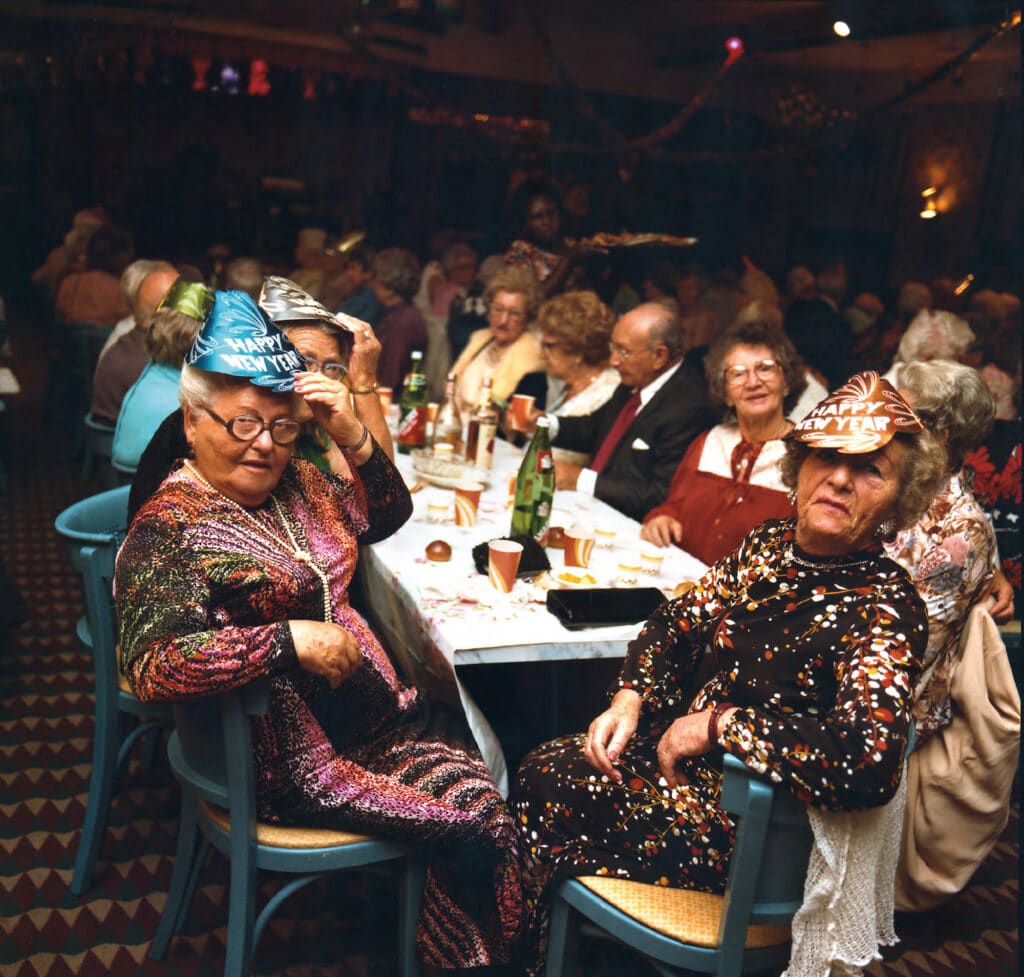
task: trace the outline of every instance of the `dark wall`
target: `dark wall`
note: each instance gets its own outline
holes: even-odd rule
[[[286,262],[298,227],[317,223],[333,231],[369,225],[380,243],[402,243],[423,252],[431,229],[450,226],[472,233],[484,252],[501,246],[513,226],[505,195],[514,173],[527,170],[557,177],[572,173],[591,183],[594,218],[603,230],[659,230],[702,237],[702,256],[713,264],[745,253],[778,278],[792,262],[816,263],[826,249],[857,252],[850,258],[858,285],[877,288],[906,279],[972,272],[1008,288],[1020,261],[1021,104],[932,107],[882,118],[839,139],[823,140],[812,146],[767,148],[764,134],[709,114],[695,118],[668,153],[635,154],[625,159],[511,144],[465,129],[409,123],[406,98],[384,81],[357,81],[336,95],[306,102],[296,93],[262,98],[191,92],[187,87],[113,86],[98,82],[10,91],[1,95],[0,203],[4,228],[0,289],[14,291],[64,233],[75,209],[104,202],[118,221],[135,232],[139,255],[187,258],[222,240],[237,250],[276,254]],[[942,179],[947,210],[933,222],[919,220],[920,188]],[[302,192],[264,187],[264,177],[301,180]],[[564,115],[572,106],[552,98],[546,108]]]

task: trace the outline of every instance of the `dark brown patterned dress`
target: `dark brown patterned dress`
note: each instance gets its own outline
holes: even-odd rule
[[[662,734],[678,716],[728,701],[740,709],[720,727],[719,746],[809,803],[825,809],[865,808],[882,804],[894,794],[901,775],[911,696],[928,633],[924,608],[903,568],[875,552],[856,553],[843,560],[820,560],[801,552],[794,542],[794,520],[768,521],[751,533],[735,552],[712,567],[691,592],[657,610],[631,645],[615,688],[632,688],[643,697],[639,727],[617,764],[624,778],[618,785],[591,768],[583,754],[584,735],[572,736],[543,745],[525,760],[519,773],[518,814],[523,837],[524,883],[535,929],[534,945],[542,944],[547,924],[543,889],[554,879],[609,874],[646,882],[716,892],[723,891],[735,826],[720,806],[721,768],[719,751],[682,760],[680,785],[670,791],[659,771],[655,749]],[[687,686],[700,661],[713,656],[713,674],[698,690]]]

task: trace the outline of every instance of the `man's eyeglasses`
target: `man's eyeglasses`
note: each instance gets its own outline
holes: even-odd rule
[[[726,368],[723,373],[726,384],[732,386],[738,386],[746,383],[752,371],[758,380],[767,381],[774,379],[779,375],[781,369],[777,361],[770,359],[765,359],[757,362],[751,367],[743,365],[737,365]]]
[[[623,361],[627,360],[638,353],[650,351],[650,347],[646,347],[640,350],[629,350],[613,341],[608,344],[609,351],[612,355]]]
[[[329,379],[340,382],[344,381],[348,374],[347,368],[344,364],[331,361],[322,363],[311,357],[302,357],[307,371],[321,373]]]
[[[500,318],[504,316],[511,320],[523,320],[527,317],[525,312],[517,309],[513,309],[503,306],[493,304],[489,306],[489,313],[494,316]]]
[[[271,438],[277,445],[292,445],[301,434],[301,424],[289,418],[279,418],[269,422],[260,417],[251,415],[240,415],[226,421],[208,407],[201,407],[210,417],[223,426],[232,437],[241,442],[254,442],[264,431],[269,430]]]

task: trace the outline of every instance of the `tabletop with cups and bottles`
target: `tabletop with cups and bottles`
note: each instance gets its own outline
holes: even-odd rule
[[[423,386],[412,371],[402,392],[397,417],[398,467],[413,492],[414,515],[393,537],[363,548],[357,584],[375,629],[416,683],[453,704],[460,704],[496,779],[504,774],[504,759],[489,725],[457,678],[456,666],[509,662],[621,657],[642,623],[569,631],[545,606],[550,588],[658,587],[666,597],[704,572],[706,566],[679,548],[658,549],[639,539],[640,524],[593,497],[555,489],[549,422],[542,416],[525,451],[497,437],[499,417],[487,385],[470,417],[461,417],[453,399],[454,377],[449,374],[444,401],[429,411]],[[522,546],[508,537],[530,538],[542,547],[552,568],[545,572],[517,575]],[[478,571],[471,551],[482,544],[490,544],[486,574]]]

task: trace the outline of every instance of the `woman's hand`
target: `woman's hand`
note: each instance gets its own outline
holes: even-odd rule
[[[1013,619],[1015,610],[1013,596],[1013,588],[1003,573],[1001,569],[997,569],[989,583],[985,594],[986,598],[992,602],[989,607],[990,614],[997,623],[1002,624]]]
[[[339,312],[335,317],[341,326],[351,332],[354,342],[348,365],[349,380],[352,387],[357,389],[374,385],[377,378],[377,368],[381,351],[381,345],[369,323]]]
[[[704,754],[718,745],[710,740],[708,726],[712,711],[706,710],[683,716],[675,720],[662,736],[656,751],[660,768],[669,788],[675,788],[678,784],[676,773],[677,763],[681,758]],[[719,730],[738,708],[733,707],[724,711],[718,719]]]
[[[661,514],[644,523],[640,532],[641,539],[660,547],[666,547],[674,544],[681,545],[683,528],[681,522],[668,514]]]
[[[639,717],[641,700],[639,694],[632,690],[624,689],[616,693],[608,709],[595,718],[588,730],[585,748],[586,759],[595,769],[617,783],[621,782],[623,776],[614,766],[636,730]]]
[[[362,435],[363,423],[354,413],[348,388],[342,383],[328,378],[321,373],[297,372],[295,382],[295,390],[309,406],[316,420],[339,446],[344,447],[356,443]]]
[[[306,620],[289,620],[289,625],[299,664],[302,669],[327,680],[331,688],[336,688],[359,667],[362,655],[354,637],[344,628],[336,624]]]

